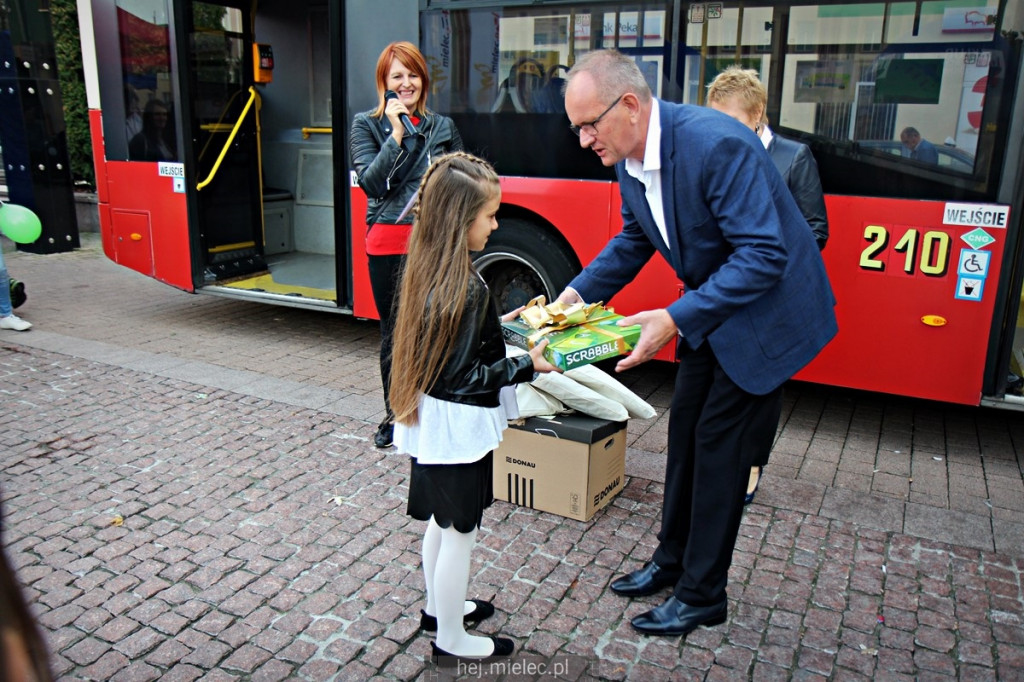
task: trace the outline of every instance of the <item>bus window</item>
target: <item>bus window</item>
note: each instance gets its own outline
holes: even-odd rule
[[[621,4],[613,3],[543,6],[518,6],[455,10],[429,10],[421,13],[421,46],[431,72],[431,105],[454,119],[467,149],[489,159],[502,159],[498,169],[501,174],[587,179],[611,179],[613,171],[596,163],[591,152],[580,148],[579,140],[569,132],[562,92],[566,73],[578,56],[590,50],[614,47],[634,57],[656,95],[677,99],[678,88],[672,85],[671,48],[672,13],[664,1]]]
[[[111,122],[105,122],[105,134],[108,140],[123,136],[124,144],[107,144],[108,158],[114,160],[171,161],[178,158],[174,119],[174,106],[170,70],[170,50],[166,3],[162,0],[116,0],[117,19],[124,101],[124,124],[119,129]]]
[[[723,68],[733,63],[757,70],[768,87],[770,125],[788,133],[797,131],[808,143],[844,150],[861,160],[886,159],[896,173],[928,175],[938,170],[963,176],[989,172],[975,161],[982,156],[988,161],[980,119],[991,68],[1001,55],[992,49],[994,25],[983,13],[949,9],[946,1],[862,4],[796,4],[790,7],[724,7],[713,15],[702,5],[691,6],[686,30],[687,42],[683,101],[702,105],[706,87]],[[773,39],[784,40],[780,64],[773,64]]]
[[[979,146],[981,107],[992,55],[990,49],[994,28],[981,13],[964,19],[964,11],[949,11],[946,2],[906,2],[874,5],[810,5],[791,8],[779,125],[840,141],[856,142],[858,149],[902,158],[907,173],[938,169],[967,174],[973,173]]]

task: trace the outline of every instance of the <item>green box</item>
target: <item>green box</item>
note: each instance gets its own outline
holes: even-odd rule
[[[546,337],[550,342],[545,350],[545,358],[560,369],[565,370],[620,356],[632,351],[639,338],[641,329],[640,325],[616,326],[623,316],[603,310],[595,312],[587,322],[560,330],[544,333],[531,327],[519,319],[502,323],[504,339],[511,345],[528,350]]]

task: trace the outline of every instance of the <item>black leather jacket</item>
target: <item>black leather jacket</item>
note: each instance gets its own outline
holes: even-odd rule
[[[822,187],[815,159],[809,147],[802,143],[782,137],[772,131],[773,137],[767,148],[774,164],[782,176],[795,200],[800,211],[808,223],[815,237],[819,250],[823,250],[829,235],[827,214]]]
[[[397,219],[418,188],[419,182],[432,160],[445,153],[462,150],[463,144],[453,121],[445,116],[433,113],[425,115],[417,126],[418,134],[405,137],[400,146],[392,136],[393,128],[387,116],[377,118],[369,111],[357,114],[353,121],[350,142],[350,153],[359,185],[368,196],[367,225],[376,223],[397,224]],[[411,214],[403,217],[402,222],[406,224],[413,222]]]
[[[470,283],[466,304],[454,346],[438,380],[428,393],[432,398],[483,407],[497,407],[499,403],[499,392],[502,387],[530,381],[533,376],[533,361],[528,354],[507,359],[497,307],[481,279],[474,277]]]

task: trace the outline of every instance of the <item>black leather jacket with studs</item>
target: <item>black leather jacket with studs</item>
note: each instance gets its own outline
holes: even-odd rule
[[[416,136],[406,136],[399,145],[392,136],[393,128],[387,116],[375,117],[369,111],[357,114],[353,121],[350,139],[350,154],[359,186],[365,191],[368,201],[366,221],[368,226],[376,223],[397,224],[399,217],[418,188],[419,182],[432,161],[442,154],[463,149],[462,140],[452,120],[440,114],[428,113],[419,120]],[[412,214],[406,214],[400,222],[407,224],[412,222]]]

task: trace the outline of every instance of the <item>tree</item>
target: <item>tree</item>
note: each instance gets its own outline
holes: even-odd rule
[[[77,10],[75,0],[52,0],[50,6],[51,24],[54,37],[58,76],[61,92],[71,173],[76,189],[95,189],[95,178],[88,115],[88,106],[85,91]]]

